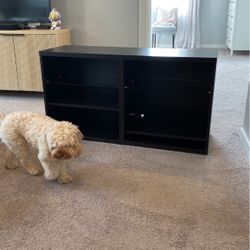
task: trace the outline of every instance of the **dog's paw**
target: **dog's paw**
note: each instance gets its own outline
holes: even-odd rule
[[[67,184],[73,181],[73,178],[68,174],[63,174],[63,175],[58,177],[57,181],[59,182],[57,183],[63,184]]]
[[[8,152],[6,156],[5,154],[5,168],[9,170],[13,170],[19,167],[20,165],[19,161],[18,161],[14,155],[9,152]]]
[[[32,164],[33,165],[30,165],[27,167],[26,168],[29,174],[34,176],[41,175],[43,172],[41,168],[37,166]]]
[[[18,168],[19,166],[19,164],[17,163],[12,163],[8,162],[7,164],[6,162],[5,168],[9,170],[13,170]]]

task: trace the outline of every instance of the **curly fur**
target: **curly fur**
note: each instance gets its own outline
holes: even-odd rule
[[[12,166],[7,163],[7,167],[12,169],[21,164],[30,174],[35,175],[42,173],[42,167],[44,171],[44,175],[46,179],[56,179],[61,183],[68,183],[73,179],[67,172],[65,166],[66,161],[65,160],[77,157],[79,156],[82,150],[82,142],[83,136],[78,127],[69,122],[64,121],[60,122],[53,119],[47,116],[36,113],[28,112],[22,111],[24,112],[15,112],[5,116],[0,113],[0,138],[7,146],[11,154],[9,158],[11,158]],[[41,165],[42,166],[38,166],[31,161],[31,153],[32,151],[36,153]]]

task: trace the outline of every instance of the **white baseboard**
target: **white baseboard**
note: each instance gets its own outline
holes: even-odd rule
[[[246,152],[248,158],[250,161],[250,142],[246,134],[244,129],[241,127],[240,130],[240,138],[243,146]]]
[[[201,44],[201,46],[199,47],[204,48],[208,48],[221,49],[225,49],[226,48],[225,44]]]

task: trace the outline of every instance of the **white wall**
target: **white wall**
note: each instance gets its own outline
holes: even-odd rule
[[[111,46],[138,47],[139,44],[142,47],[148,46],[149,44],[145,36],[149,36],[147,29],[148,23],[146,19],[151,17],[148,12],[145,16],[143,12],[149,11],[149,0],[52,0],[52,6],[58,8],[62,15],[64,25],[72,30],[72,40],[73,44],[84,45]],[[223,47],[225,42],[227,19],[228,0],[201,0],[201,45],[207,47]],[[169,43],[171,43],[171,39],[169,39]],[[138,7],[140,2],[140,9]]]
[[[53,0],[52,5],[60,11],[62,15],[64,25],[72,30],[72,40],[73,44],[82,45],[105,46],[109,46],[138,47],[138,0]]]

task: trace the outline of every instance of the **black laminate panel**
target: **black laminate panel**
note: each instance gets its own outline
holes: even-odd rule
[[[55,48],[42,51],[41,54],[44,55],[48,55],[52,53],[60,54],[62,56],[69,56],[80,57],[84,55],[98,55],[102,56],[104,55],[109,56],[128,57],[132,56],[141,57],[146,57],[169,58],[167,57],[176,58],[207,58],[205,59],[213,58],[217,58],[217,50],[213,49],[197,49],[193,50],[189,49],[172,49],[150,48],[130,48],[108,47],[82,46],[64,45],[64,46]]]
[[[217,57],[217,50],[209,49],[197,49],[193,50],[181,49],[149,49],[100,47],[80,46],[64,46],[40,52],[44,92],[46,114],[58,120],[68,120],[79,126],[87,139],[101,141],[169,149],[196,153],[207,154],[209,138]]]

